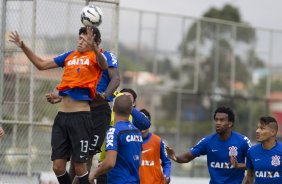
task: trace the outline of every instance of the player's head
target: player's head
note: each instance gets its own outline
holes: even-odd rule
[[[272,117],[268,116],[262,116],[264,117],[260,117],[258,125],[256,131],[256,139],[258,142],[262,142],[270,139],[273,138],[275,139],[276,136],[278,131],[278,125],[276,119]]]
[[[149,112],[145,109],[141,109],[140,112],[143,113],[151,122],[151,116]],[[144,130],[140,131],[142,132],[142,136],[143,138],[147,137],[148,133],[149,133],[149,129]]]
[[[116,98],[113,106],[113,110],[115,114],[115,116],[120,116],[124,117],[128,119],[128,118],[132,111],[132,102],[129,96],[125,95],[121,95]]]
[[[214,118],[216,130],[217,133],[222,134],[226,132],[226,131],[231,129],[233,126],[235,120],[235,116],[233,110],[228,107],[226,107],[222,106],[217,108],[214,113]]]
[[[126,95],[130,97],[132,101],[133,107],[137,106],[136,105],[137,94],[133,89],[129,88],[124,88],[119,92],[121,92]]]
[[[93,49],[83,40],[82,35],[86,35],[87,33],[87,27],[81,27],[79,30],[79,37],[77,49],[79,52],[83,52],[88,51]],[[94,36],[95,34],[95,40],[94,40],[97,44],[98,46],[101,42],[101,34],[99,30],[96,26],[92,26],[91,28],[93,31]]]

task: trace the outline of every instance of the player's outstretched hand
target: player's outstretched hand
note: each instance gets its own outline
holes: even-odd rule
[[[96,35],[95,35],[92,27],[88,26],[86,28],[87,33],[86,35],[82,35],[82,37],[84,40],[88,45],[89,46],[92,48],[93,48],[93,50],[98,52],[99,50],[98,43],[95,42],[95,39]]]
[[[101,93],[96,93],[96,95],[94,99],[95,102],[99,102],[104,101],[102,102],[106,101],[107,101],[107,100],[103,94]]]
[[[174,160],[175,162],[177,160],[174,150],[170,147],[169,146],[165,146],[165,148],[170,159]]]
[[[0,127],[0,139],[4,137],[5,133],[2,127]]]
[[[11,32],[10,36],[9,37],[9,41],[13,43],[19,47],[22,48],[23,44],[23,42],[20,37],[18,33],[17,32],[16,30],[15,32]]]
[[[58,95],[53,93],[47,93],[49,94],[45,94],[46,98],[49,103],[54,104],[61,102],[62,98]]]

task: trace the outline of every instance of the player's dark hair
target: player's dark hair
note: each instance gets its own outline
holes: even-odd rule
[[[137,94],[133,89],[129,88],[124,88],[119,92],[126,92],[130,93],[133,97],[134,101],[135,102],[137,98]]]
[[[125,95],[120,95],[122,96],[118,96],[115,100],[113,108],[114,113],[118,114],[122,116],[129,116],[131,114],[132,110],[132,102],[129,96]]]
[[[214,118],[215,120],[216,113],[224,113],[228,115],[228,121],[232,122],[234,125],[235,120],[235,116],[234,113],[231,108],[223,106],[222,107],[218,107],[215,111],[214,114]]]
[[[101,34],[99,29],[95,26],[91,26],[91,27],[93,30],[93,34],[97,35],[95,37],[95,42],[101,42]],[[81,27],[79,30],[79,35],[83,34],[87,34],[87,27]]]
[[[140,112],[141,112],[150,120],[151,120],[151,116],[149,112],[145,109],[141,109]]]
[[[260,123],[264,125],[271,125],[271,127],[277,131],[278,131],[278,124],[275,118],[274,118],[270,116],[264,116],[260,117]]]

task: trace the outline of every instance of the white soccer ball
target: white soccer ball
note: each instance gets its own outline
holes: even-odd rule
[[[98,26],[102,23],[102,19],[103,15],[102,10],[97,6],[93,5],[89,5],[85,7],[84,7],[81,12],[81,22],[86,26]]]

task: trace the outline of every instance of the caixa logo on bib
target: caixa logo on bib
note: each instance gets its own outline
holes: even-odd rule
[[[271,164],[274,166],[279,166],[280,164],[280,156],[276,155],[271,157],[273,158],[272,159]]]
[[[238,155],[238,151],[236,150],[239,149],[235,146],[231,146],[230,148],[229,146],[229,155],[236,156]]]

